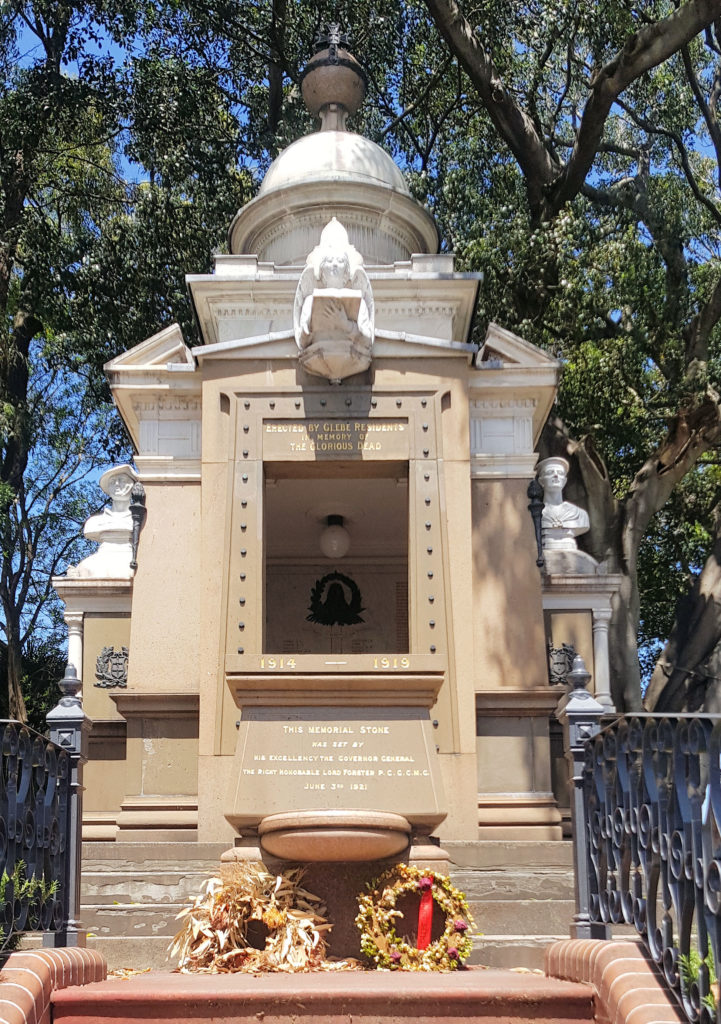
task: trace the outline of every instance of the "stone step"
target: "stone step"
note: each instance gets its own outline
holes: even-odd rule
[[[131,904],[184,903],[199,893],[204,882],[209,876],[206,870],[188,870],[184,865],[182,871],[161,871],[141,869],[130,871],[121,870],[83,871],[82,882],[82,898],[84,903],[93,905],[123,903]]]
[[[200,891],[204,880],[218,873],[219,859],[227,844],[174,843],[84,843],[82,890],[82,921],[93,937],[89,941],[104,952],[106,945],[113,965],[132,967],[165,967],[167,944],[180,927],[175,915]],[[494,967],[541,967],[543,948],[557,937],[567,937],[573,914],[573,875],[570,866],[570,843],[483,842],[447,844],[454,863],[450,873],[454,884],[467,895],[482,938],[478,939],[471,962]]]
[[[517,934],[494,935],[486,934],[474,940],[474,946],[467,963],[470,967],[479,965],[491,968],[513,969],[522,968],[533,970],[544,970],[544,952],[555,940],[568,938],[568,932],[557,935],[539,935]]]
[[[505,871],[491,870],[451,870],[450,875],[453,884],[465,894],[469,900],[502,899],[510,901],[530,899],[574,899],[574,880],[572,872],[565,870],[552,871],[548,870],[538,871],[529,869],[520,871],[510,870]]]
[[[136,1024],[155,1024],[161,1018],[165,1024],[185,1024],[192,1020],[221,1021],[225,1024],[291,1024],[300,1020],[307,1024],[396,1024],[400,1020],[413,1020],[418,1024],[452,1024],[483,1018],[484,1024],[533,1024],[559,1022],[578,1024],[593,1021],[593,995],[589,986],[508,971],[470,969],[462,972],[438,973],[400,972],[323,972],[304,974],[268,974],[184,975],[159,972],[138,975],[122,981],[113,980],[56,991],[53,996],[53,1021],[57,1024],[111,1024],[132,1021]]]
[[[476,924],[477,931],[483,934],[501,935],[506,934],[545,935],[551,934],[568,937],[576,905],[570,900],[485,900],[478,902],[469,900],[469,906]]]
[[[147,936],[158,936],[168,939],[176,934],[181,925],[175,918],[185,904],[175,903],[167,903],[163,905],[147,904],[117,903],[109,904],[83,905],[81,912],[82,925],[93,935],[100,937],[123,936],[143,939]]]
[[[443,841],[442,846],[448,853],[452,863],[460,869],[465,868],[487,870],[496,869],[500,870],[529,867],[535,870],[546,868],[573,868],[572,845],[569,841],[523,841],[479,840],[477,841]]]
[[[232,843],[176,842],[170,844],[163,842],[84,842],[82,850],[83,864],[89,865],[95,862],[105,865],[109,862],[124,862],[130,865],[144,864],[150,861],[158,862],[158,866],[175,864],[181,861],[193,861],[209,865],[211,871],[217,870],[221,855]]]

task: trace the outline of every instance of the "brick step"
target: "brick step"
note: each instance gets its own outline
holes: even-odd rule
[[[414,972],[323,972],[295,975],[272,974],[188,975],[153,972],[120,981],[112,980],[58,991],[53,994],[53,1021],[57,1024],[115,1024],[128,1021],[138,1024],[182,1024],[194,1020],[212,1020],[229,1024],[289,1024],[300,1019],[306,1024],[392,1024],[413,1018],[419,1024],[458,1024],[462,1020],[483,1020],[484,1024],[536,1024],[540,1022],[574,1024],[593,1021],[593,998],[590,986],[504,971],[472,969],[460,972],[426,974]]]

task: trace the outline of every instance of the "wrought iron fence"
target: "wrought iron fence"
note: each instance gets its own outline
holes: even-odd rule
[[[577,874],[586,873],[579,890],[587,896],[588,906],[579,905],[576,920],[590,922],[587,934],[599,934],[598,925],[633,924],[691,1022],[721,1021],[721,1005],[717,983],[721,945],[721,717],[696,715],[658,716],[639,713],[616,721],[583,743],[584,761],[575,781],[582,798],[583,828],[575,827]]]
[[[26,931],[56,931],[62,928],[65,916],[68,845],[68,820],[71,764],[68,752],[17,721],[0,721],[2,739],[0,781],[0,871],[3,899],[0,908],[0,951],[9,948],[17,934]]]
[[[83,767],[87,760],[88,737],[92,724],[83,711],[80,695],[82,684],[72,666],[68,666],[64,678],[57,683],[62,694],[57,704],[47,715],[50,739],[15,721],[0,721],[2,744],[0,755],[0,953],[5,952],[19,932],[43,930],[43,945],[53,947],[86,945],[86,934],[79,923],[82,815]]]

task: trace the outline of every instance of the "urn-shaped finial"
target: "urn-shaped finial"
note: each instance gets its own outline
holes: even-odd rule
[[[351,44],[349,31],[343,32],[338,23],[327,23],[315,37],[316,51],[302,74],[301,85],[304,102],[311,113],[321,118],[321,130],[344,130],[347,116],[356,112],[364,99],[366,88],[366,76],[364,70],[349,50]]]

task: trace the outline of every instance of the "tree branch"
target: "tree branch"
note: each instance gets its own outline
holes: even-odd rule
[[[702,91],[690,58],[688,47],[684,46],[681,50],[682,57],[688,80],[707,127],[716,155],[720,185],[721,183],[721,130],[716,116],[714,103],[714,109],[707,103]]]
[[[532,210],[540,208],[543,197],[543,188],[557,176],[559,168],[547,150],[531,119],[519,105],[500,77],[492,61],[455,0],[425,0],[439,31],[446,40],[475,87],[495,127],[513,153],[523,172]]]
[[[593,76],[590,84],[591,94],[584,111],[570,159],[549,195],[549,215],[556,212],[579,192],[591,168],[612,105],[628,85],[649,70],[665,61],[721,15],[721,0],[689,0],[659,22],[647,26],[630,37],[620,52]]]

